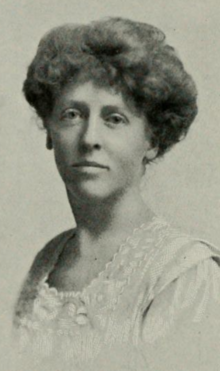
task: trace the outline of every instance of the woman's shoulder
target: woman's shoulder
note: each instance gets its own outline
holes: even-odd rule
[[[17,325],[18,319],[30,310],[31,310],[31,306],[36,296],[37,292],[37,288],[40,281],[45,276],[46,276],[55,263],[62,249],[67,241],[74,233],[74,229],[70,229],[59,234],[53,238],[37,253],[22,285],[14,310],[14,323],[16,327]]]
[[[149,268],[147,275],[147,279],[150,281],[154,296],[164,290],[169,284],[188,272],[193,269],[195,269],[204,262],[212,261],[216,262],[219,270],[220,266],[220,248],[207,241],[183,232],[178,229],[173,227],[162,219],[157,219],[153,227],[153,233],[154,247]],[[211,268],[216,265],[211,264]]]
[[[188,370],[219,370],[220,364],[219,350],[220,338],[220,268],[219,261],[212,257],[199,261],[177,276],[177,278],[171,281],[162,289],[157,293],[152,301],[148,311],[145,310],[146,315],[143,321],[143,331],[144,351],[150,355],[150,359],[153,363],[154,368],[162,371],[165,358],[166,360],[167,369],[172,369],[171,365],[176,365],[176,370],[181,365]]]
[[[158,244],[159,248],[155,252],[154,259],[148,276],[153,284],[153,288],[143,307],[143,321],[142,326],[143,350],[149,357],[154,369],[164,370],[164,360],[166,359],[167,369],[174,368],[178,369],[179,365],[188,370],[218,370],[220,366],[220,358],[216,346],[220,341],[220,248],[207,241],[182,233],[170,227],[166,227],[166,231]]]
[[[204,262],[211,261],[215,261],[220,267],[220,249],[208,242],[201,239],[196,239],[190,236],[186,236],[184,241],[181,237],[176,237],[162,252],[158,263],[162,265],[161,276],[157,284],[157,289],[160,290],[164,289],[168,284],[187,272],[193,269],[195,269]]]
[[[37,282],[52,269],[64,247],[67,241],[73,236],[75,229],[69,229],[57,235],[50,240],[45,245],[36,255],[34,259],[30,269],[27,276],[27,281],[33,281]]]
[[[37,268],[40,264],[40,266],[50,264],[52,260],[56,259],[58,253],[59,254],[60,253],[68,239],[72,237],[74,233],[75,229],[70,229],[60,233],[48,241],[44,246],[37,254],[32,265],[32,269]]]

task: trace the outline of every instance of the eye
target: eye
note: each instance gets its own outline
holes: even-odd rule
[[[63,113],[62,111],[61,118],[63,120],[76,120],[82,118],[82,115],[80,111],[72,108],[70,108],[66,109]]]
[[[128,121],[123,115],[116,113],[109,115],[106,119],[106,121],[115,125],[124,124],[128,123]]]

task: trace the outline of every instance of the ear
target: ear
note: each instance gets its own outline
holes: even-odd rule
[[[46,143],[46,148],[49,150],[53,149],[53,145],[51,137],[48,131],[47,130]]]
[[[148,161],[152,161],[153,160],[157,157],[158,149],[159,148],[154,147],[153,148],[149,148],[146,152],[146,157]]]
[[[157,156],[158,152],[158,147],[156,146],[152,146],[152,145],[149,140],[146,140],[145,155],[145,156],[147,160],[147,162],[154,160]]]

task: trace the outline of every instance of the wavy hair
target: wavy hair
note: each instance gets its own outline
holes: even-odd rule
[[[87,25],[80,25],[68,24],[52,29],[40,41],[36,55],[28,69],[27,77],[23,86],[23,91],[29,104],[33,106],[45,125],[45,119],[51,114],[56,97],[68,82],[76,83],[91,80],[100,87],[112,87],[117,91],[121,92],[125,100],[131,99],[138,112],[144,116],[152,134],[152,145],[158,148],[158,156],[161,156],[185,136],[197,113],[197,91],[192,78],[185,70],[173,47],[166,44],[164,33],[155,27],[147,24],[126,19],[113,17],[93,22]]]

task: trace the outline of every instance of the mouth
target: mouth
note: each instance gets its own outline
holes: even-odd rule
[[[71,166],[74,167],[92,167],[97,168],[110,169],[106,166],[95,162],[83,161],[81,162],[75,163]]]

